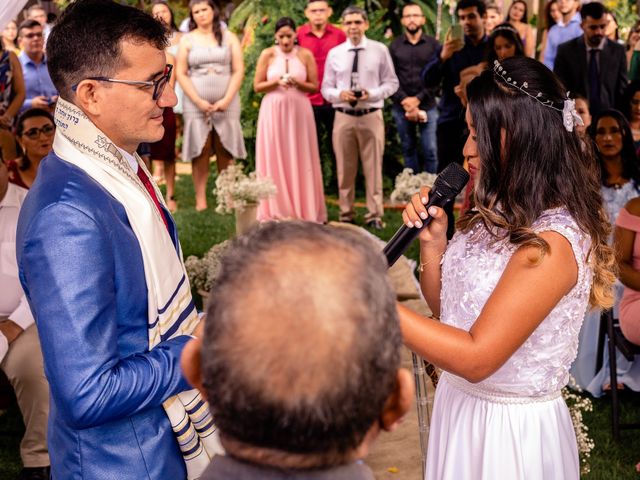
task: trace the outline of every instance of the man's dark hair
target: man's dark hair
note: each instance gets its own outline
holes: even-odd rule
[[[367,12],[363,8],[353,5],[346,7],[341,16],[341,20],[344,20],[347,15],[356,14],[360,14],[365,22],[368,22],[368,16]]]
[[[76,0],[63,13],[48,38],[47,45],[48,67],[51,78],[61,97],[71,101],[73,97],[72,86],[89,77],[98,76],[113,77],[122,65],[122,41],[127,40],[148,43],[161,50],[167,46],[166,31],[165,27],[148,14],[136,8],[121,5],[111,0]]]
[[[584,4],[580,10],[581,16],[584,20],[587,17],[597,20],[601,19],[607,12],[608,14],[608,9],[601,3],[594,1]]]
[[[460,0],[456,6],[456,13],[461,10],[469,8],[476,7],[478,13],[481,17],[485,15],[486,11],[486,3],[482,0]]]
[[[316,2],[321,1],[329,5],[329,1],[327,0],[307,0],[306,5],[307,6],[311,4]]]
[[[400,359],[401,339],[395,304],[395,295],[386,275],[387,265],[383,257],[362,235],[334,227],[292,221],[267,224],[235,240],[222,261],[219,275],[211,291],[202,349],[202,375],[212,414],[223,436],[251,446],[305,455],[317,455],[324,468],[344,460],[344,456],[358,446],[381,413],[385,402],[393,390]]]
[[[417,3],[412,1],[407,1],[403,6],[401,10],[401,14],[403,15],[406,8],[415,6],[420,8],[421,12],[422,11],[422,7]],[[423,13],[424,15],[424,12]]]
[[[35,27],[39,27],[42,28],[42,25],[37,21],[33,19],[29,19],[22,21],[18,28],[18,37],[22,37],[22,31],[25,29],[31,29]]]

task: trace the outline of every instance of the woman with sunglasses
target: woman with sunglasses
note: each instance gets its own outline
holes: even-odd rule
[[[241,47],[237,37],[222,25],[219,10],[213,0],[190,0],[191,31],[182,37],[178,51],[176,72],[178,80],[185,93],[183,110],[184,130],[182,156],[184,161],[192,161],[197,211],[204,211],[207,207],[206,190],[210,155],[215,152],[218,172],[222,171],[236,158],[246,158],[246,153],[240,120],[240,102],[238,94],[244,75],[244,66]]]
[[[7,162],[9,173],[9,181],[21,187],[29,189],[35,180],[41,160],[51,151],[54,137],[55,129],[53,118],[50,113],[43,109],[33,108],[24,112],[18,119],[16,127],[16,137],[22,153],[18,158]]]

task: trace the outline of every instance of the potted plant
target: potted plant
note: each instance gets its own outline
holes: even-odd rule
[[[223,214],[234,212],[236,216],[236,232],[239,236],[257,222],[256,218],[258,201],[274,195],[278,192],[271,178],[258,178],[255,171],[245,175],[242,164],[236,163],[231,165],[219,174],[215,183],[216,187],[213,192],[217,200],[216,212]]]

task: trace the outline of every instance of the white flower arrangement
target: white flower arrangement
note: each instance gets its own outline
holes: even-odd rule
[[[418,192],[422,186],[427,186],[431,187],[435,181],[437,175],[425,172],[418,174],[413,174],[413,170],[409,168],[405,168],[396,178],[393,192],[391,194],[390,199],[392,203],[405,203],[409,201],[412,195]]]
[[[185,266],[190,283],[192,287],[199,291],[209,292],[220,270],[220,261],[231,241],[227,240],[224,242],[214,245],[201,259],[195,256],[189,256],[185,261]]]
[[[216,187],[213,191],[217,201],[216,212],[221,214],[232,213],[234,209],[242,210],[249,204],[256,203],[261,199],[267,198],[276,194],[277,190],[271,178],[257,178],[255,171],[245,175],[241,164],[237,163],[230,165],[220,173],[215,182]]]
[[[583,412],[591,412],[593,409],[593,405],[590,399],[579,394],[583,391],[577,384],[574,378],[570,374],[569,379],[569,385],[570,389],[567,387],[563,388],[561,392],[568,407],[576,436],[577,440],[580,462],[581,474],[586,476],[590,471],[590,466],[589,461],[591,452],[595,446],[593,439],[588,435],[588,428],[583,422]]]

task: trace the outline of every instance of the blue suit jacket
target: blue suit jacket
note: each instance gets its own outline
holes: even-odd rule
[[[186,477],[184,462],[161,403],[170,396],[190,388],[179,367],[180,354],[189,337],[181,336],[161,343],[149,352],[148,343],[147,294],[141,251],[122,205],[83,171],[52,153],[42,161],[37,178],[24,203],[19,220],[16,246],[20,278],[37,323],[51,395],[48,441],[53,478],[65,480],[77,479],[182,479]],[[170,220],[172,236],[177,243],[175,224]]]

